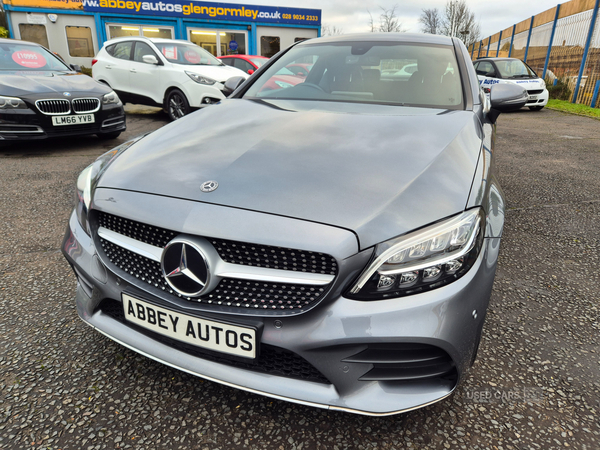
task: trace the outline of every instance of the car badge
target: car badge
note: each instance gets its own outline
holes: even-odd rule
[[[63,92],[63,95],[69,97],[71,96],[71,93],[69,92]]]
[[[203,182],[200,188],[202,192],[206,192],[207,193],[215,191],[218,187],[218,182],[213,180]]]
[[[206,258],[201,249],[193,243],[184,239],[175,238],[166,245],[161,257],[161,267],[164,278],[171,288],[181,295],[188,297],[197,297],[201,295],[208,286],[210,275]]]

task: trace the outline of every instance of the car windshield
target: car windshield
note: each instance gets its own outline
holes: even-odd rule
[[[516,60],[497,60],[496,65],[500,74],[502,78],[538,78],[536,73],[526,64],[523,61],[514,59]]]
[[[159,50],[169,62],[184,65],[209,65],[220,66],[225,65],[219,60],[210,53],[202,48],[194,44],[167,42],[155,42],[155,44]]]
[[[0,70],[15,71],[73,71],[69,67],[53,54],[42,47],[38,46],[23,44],[17,42],[13,43],[4,43],[0,44]]]
[[[453,48],[448,46],[413,44],[390,42],[342,42],[334,43],[297,45],[282,56],[255,81],[245,94],[244,98],[359,102],[461,109],[463,104],[463,94],[460,76]],[[396,75],[406,66],[416,69],[405,77]],[[293,68],[307,68],[304,74],[297,73]]]
[[[269,59],[258,58],[251,58],[250,61],[258,67],[260,67]]]

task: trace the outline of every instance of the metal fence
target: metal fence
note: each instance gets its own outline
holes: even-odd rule
[[[569,89],[571,102],[600,108],[600,35],[599,0],[571,0],[518,23],[470,46],[469,50],[473,60],[482,57],[513,57],[523,60],[544,78],[549,85],[564,83]]]

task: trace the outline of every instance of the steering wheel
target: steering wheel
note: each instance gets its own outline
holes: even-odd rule
[[[322,92],[326,92],[322,87],[316,84],[304,82],[304,83],[299,84],[298,86],[304,86],[312,88],[318,90]]]

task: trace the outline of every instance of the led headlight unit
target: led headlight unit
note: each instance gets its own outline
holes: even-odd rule
[[[371,300],[399,297],[420,292],[442,286],[459,278],[470,269],[478,255],[483,241],[485,218],[482,208],[476,208],[417,231],[377,245],[373,261],[367,267],[347,294],[349,298]]]

